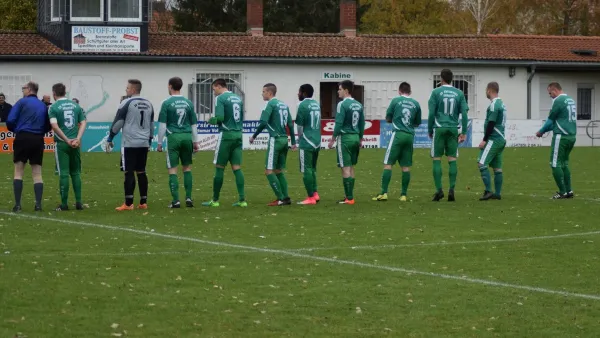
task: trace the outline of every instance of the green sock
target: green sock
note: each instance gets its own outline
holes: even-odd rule
[[[406,196],[407,194],[407,190],[410,183],[411,177],[411,172],[409,171],[407,171],[402,173],[402,189],[401,194],[402,196]]]
[[[389,183],[390,183],[392,175],[392,170],[386,169],[384,169],[382,174],[381,185],[381,193],[382,195],[388,192]]]
[[[564,166],[563,169],[564,175],[565,191],[568,192],[572,191],[571,180],[571,174],[570,169],[568,166]]]
[[[501,171],[495,171],[494,175],[495,193],[498,196],[500,196],[503,182],[503,172]]]
[[[343,184],[344,188],[345,196],[347,199],[350,199],[351,191],[351,180],[353,180],[349,177],[347,178],[343,178]]]
[[[314,187],[315,185],[313,181],[314,175],[313,170],[311,169],[305,169],[304,173],[303,174],[303,182],[308,196],[311,197],[314,195]]]
[[[560,167],[555,167],[557,168],[552,168],[552,172],[556,183],[559,190],[559,193],[564,194],[565,192],[564,172],[562,168]]]
[[[178,178],[177,174],[170,174],[169,177],[169,184],[170,190],[172,197],[172,201],[175,202],[179,201],[179,185]]]
[[[449,180],[450,190],[454,190],[455,188],[457,176],[457,165],[456,161],[452,161],[450,162],[449,163]],[[488,174],[489,176],[489,171]]]
[[[268,181],[275,195],[278,200],[283,200],[284,198],[283,194],[282,193],[279,180],[275,174],[272,173],[268,175],[267,176]]]
[[[353,196],[355,183],[355,178],[351,177],[350,180],[350,194],[348,198],[349,200],[353,200]]]
[[[434,160],[433,163],[433,174],[436,190],[442,190],[442,173],[441,160]]]
[[[243,173],[241,169],[238,169],[233,172],[235,177],[237,190],[239,195],[239,201],[244,201],[245,199],[244,177]]]
[[[68,206],[69,183],[69,176],[65,175],[60,175],[59,178],[60,191],[61,201],[61,206]]]
[[[316,192],[318,191],[317,184],[317,177],[316,170],[312,170],[313,178],[313,191]]]
[[[80,174],[75,174],[71,176],[71,178],[73,187],[76,201],[78,203],[82,203],[82,185],[81,178]]]
[[[485,187],[485,191],[489,192],[493,191],[491,189],[491,178],[489,170],[487,166],[483,166],[483,165],[479,167],[479,168],[482,180]]]
[[[215,175],[213,181],[213,201],[218,201],[220,196],[220,192],[223,184],[224,176],[224,168],[215,168]]]
[[[283,172],[276,175],[278,180],[279,180],[281,191],[282,194],[284,198],[289,198],[288,191],[288,184],[285,176]]]
[[[191,171],[185,171],[184,174],[184,184],[186,195],[186,199],[191,199],[192,197],[193,178],[192,173]]]

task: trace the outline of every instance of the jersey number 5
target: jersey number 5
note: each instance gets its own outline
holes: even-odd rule
[[[74,112],[71,110],[67,110],[69,111],[64,111],[64,124],[66,128],[71,129],[74,125]]]

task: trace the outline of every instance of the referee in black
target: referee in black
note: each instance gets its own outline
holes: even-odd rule
[[[42,165],[45,145],[44,144],[44,135],[51,130],[47,105],[36,96],[40,85],[34,82],[29,82],[22,87],[23,98],[16,102],[10,112],[6,123],[8,130],[15,134],[13,145],[14,179],[13,183],[15,202],[12,212],[17,212],[21,211],[21,198],[23,187],[23,177],[25,165],[28,161],[31,166],[34,185],[35,201],[35,211],[42,211],[42,205],[43,186],[42,173]]]

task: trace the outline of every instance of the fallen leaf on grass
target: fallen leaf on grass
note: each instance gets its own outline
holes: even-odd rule
[[[119,324],[117,323],[113,323],[111,326],[112,329],[117,329],[119,326]]]

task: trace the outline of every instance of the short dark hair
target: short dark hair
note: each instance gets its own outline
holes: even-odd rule
[[[56,96],[60,97],[64,97],[66,94],[66,86],[62,83],[57,83],[52,86],[52,91]]]
[[[129,84],[133,85],[134,90],[138,93],[141,93],[142,88],[142,84],[140,80],[136,79],[129,79],[128,82]]]
[[[264,85],[263,88],[265,88],[274,95],[276,95],[277,91],[277,88],[275,84],[271,83],[268,83]]]
[[[406,82],[402,82],[399,86],[399,91],[402,93],[406,94],[410,94],[411,92],[411,86],[410,84]]]
[[[6,98],[7,97],[3,94],[5,93],[0,92],[0,97]]]
[[[300,93],[304,94],[304,96],[308,98],[312,98],[314,94],[314,89],[312,85],[308,84],[302,84],[299,89]]]
[[[215,79],[212,83],[213,86],[219,86],[225,88],[227,88],[227,84],[226,80],[222,78],[217,78],[219,79]]]
[[[177,77],[173,77],[171,78],[170,78],[168,83],[172,88],[172,89],[176,91],[180,91],[183,86],[183,82],[181,78]]]
[[[562,90],[562,89],[561,85],[557,82],[553,82],[548,85],[548,88],[553,88],[558,90]]]
[[[345,80],[339,83],[339,87],[340,85],[342,88],[343,89],[348,90],[349,93],[352,93],[354,89],[354,82],[353,82],[349,80]]]
[[[72,102],[73,101],[79,104],[80,102],[78,98],[72,98]]]
[[[489,89],[496,93],[496,94],[499,93],[499,84],[496,82],[491,82],[487,84],[487,89]]]
[[[37,94],[38,90],[39,90],[39,86],[36,82],[30,81],[25,85],[32,93]]]
[[[449,69],[443,69],[441,72],[441,77],[444,82],[448,84],[451,84],[453,79],[453,74],[451,70]]]

